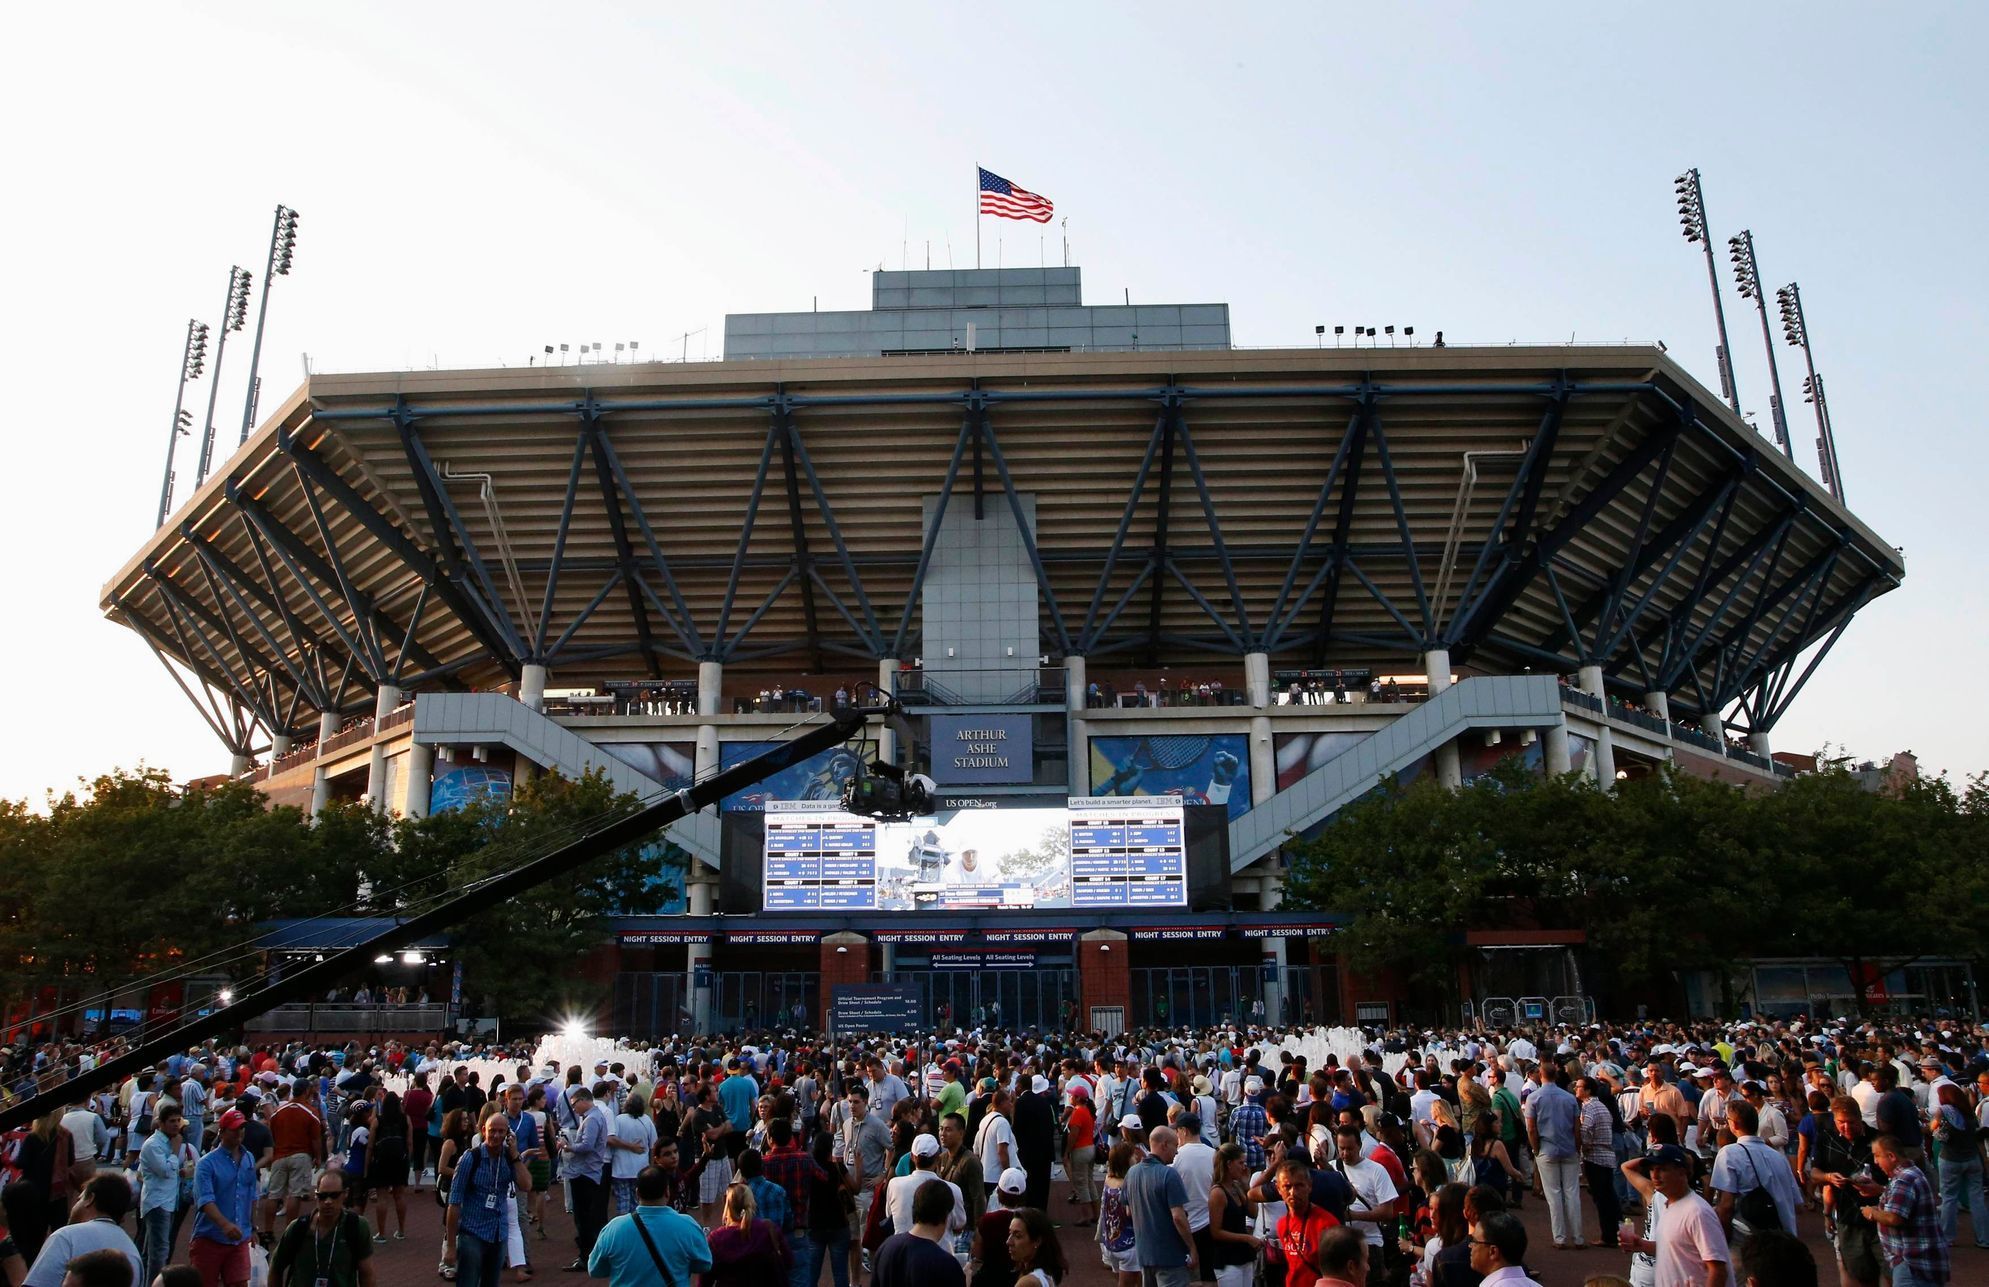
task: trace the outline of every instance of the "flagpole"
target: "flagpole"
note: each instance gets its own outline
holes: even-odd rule
[[[974,219],[974,224],[976,235],[976,270],[981,269],[981,243],[979,227],[980,209],[980,168],[977,162],[977,168],[974,203],[976,207]]]

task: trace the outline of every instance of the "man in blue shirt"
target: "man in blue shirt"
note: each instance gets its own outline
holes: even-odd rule
[[[689,1287],[696,1275],[709,1271],[713,1264],[705,1232],[697,1222],[671,1208],[669,1198],[672,1177],[659,1167],[646,1167],[635,1180],[639,1206],[631,1213],[616,1217],[603,1228],[588,1259],[589,1277],[607,1279],[612,1287]],[[658,1260],[666,1272],[658,1273]]]
[[[596,1100],[604,1085],[593,1090],[577,1085],[568,1096],[577,1122],[562,1142],[565,1153],[561,1173],[569,1182],[579,1255],[567,1269],[577,1272],[585,1269],[599,1233],[606,1221],[608,1141],[611,1131],[608,1113]]]
[[[1557,1247],[1583,1247],[1580,1196],[1579,1102],[1565,1089],[1566,1071],[1548,1063],[1541,1066],[1539,1088],[1525,1098],[1523,1110],[1530,1146],[1535,1156],[1549,1210],[1552,1239]]]
[[[1186,1187],[1172,1163],[1178,1151],[1178,1137],[1172,1129],[1161,1125],[1150,1132],[1148,1157],[1132,1168],[1126,1179],[1127,1202],[1136,1237],[1136,1253],[1143,1277],[1155,1287],[1188,1287],[1198,1267],[1186,1212]]]
[[[445,1229],[455,1249],[457,1280],[467,1287],[498,1287],[504,1262],[505,1216],[513,1189],[529,1190],[529,1172],[513,1147],[508,1122],[500,1112],[484,1120],[481,1143],[459,1159],[449,1194]]]
[[[727,1154],[735,1158],[744,1145],[746,1133],[752,1128],[760,1088],[755,1079],[746,1073],[740,1060],[735,1058],[728,1063],[729,1076],[718,1086],[718,1097],[732,1129],[727,1142]]]
[[[258,1194],[257,1159],[242,1146],[246,1117],[232,1108],[219,1118],[220,1145],[200,1159],[194,1174],[195,1216],[188,1260],[202,1275],[203,1282],[228,1287],[245,1287],[250,1277],[249,1243],[253,1235],[253,1213]]]

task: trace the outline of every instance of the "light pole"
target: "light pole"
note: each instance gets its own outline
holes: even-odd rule
[[[269,253],[258,313],[258,323],[252,347],[251,366],[238,445],[245,443],[252,428],[258,400],[259,386],[259,357],[266,319],[269,295],[273,277],[279,275],[289,275],[293,260],[299,214],[289,207],[280,204],[276,207]]]
[[[1771,379],[1771,415],[1777,443],[1789,458],[1793,459],[1793,450],[1783,406],[1778,369],[1764,295],[1761,289],[1751,230],[1744,230],[1729,239],[1731,259],[1740,295],[1756,303],[1761,325]]]
[[[1704,250],[1715,311],[1718,335],[1716,356],[1723,392],[1736,415],[1741,414],[1731,357],[1714,256],[1709,235],[1699,171],[1694,167],[1676,178],[1675,191],[1683,236],[1687,241],[1700,243]]]
[[[238,266],[232,266],[230,272],[228,291],[224,306],[224,319],[216,344],[215,357],[216,363],[215,378],[210,385],[210,394],[197,469],[197,486],[203,482],[209,471],[212,460],[215,432],[214,416],[227,335],[231,332],[239,332],[244,328],[252,274]]]
[[[169,436],[168,453],[156,526],[162,527],[170,511],[174,479],[174,462],[178,437],[191,432],[191,418],[183,407],[184,392],[187,383],[198,378],[203,371],[208,331],[206,324],[194,319],[189,322],[176,391],[175,407]]]
[[[1818,425],[1817,449],[1826,489],[1842,504],[1844,497],[1833,432],[1821,378],[1816,372],[1798,285],[1792,282],[1776,291],[1786,342],[1802,349],[1807,374],[1803,386],[1806,400],[1814,404]]]

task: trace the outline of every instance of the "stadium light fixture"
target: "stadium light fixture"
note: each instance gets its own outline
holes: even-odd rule
[[[1816,372],[1799,286],[1792,282],[1776,291],[1785,342],[1802,350],[1807,374],[1803,386],[1805,400],[1813,405],[1818,423],[1817,449],[1824,483],[1835,499],[1844,502],[1844,494],[1834,439],[1834,429],[1831,422],[1821,376]]]
[[[1693,168],[1676,177],[1674,186],[1682,233],[1687,241],[1700,244],[1704,252],[1715,311],[1718,340],[1716,351],[1716,360],[1723,392],[1731,408],[1739,415],[1740,407],[1732,364],[1716,265],[1711,243],[1699,170]]]
[[[220,373],[228,334],[244,330],[253,274],[239,266],[231,266],[221,328],[216,342],[214,379],[210,386],[210,396],[203,430],[196,477],[196,487],[206,479],[212,463],[215,434],[215,412],[218,399]]]
[[[1325,327],[1323,324],[1315,325],[1316,346],[1323,348],[1323,338],[1325,331]]]
[[[181,436],[192,434],[191,414],[184,409],[184,394],[187,383],[199,378],[204,369],[208,325],[196,319],[190,319],[178,373],[175,404],[169,432],[169,443],[156,526],[162,528],[170,511],[175,477],[174,465],[178,440]]]
[[[245,443],[254,423],[259,393],[259,356],[265,329],[270,289],[274,276],[288,276],[293,265],[299,218],[298,211],[280,203],[276,208],[258,312],[258,322],[252,346],[251,365],[238,446]]]
[[[1761,289],[1758,267],[1751,230],[1744,230],[1729,239],[1730,256],[1739,294],[1755,303],[1760,320],[1771,380],[1770,410],[1776,441],[1787,457],[1793,458],[1793,451],[1783,407],[1778,368],[1764,294]]]

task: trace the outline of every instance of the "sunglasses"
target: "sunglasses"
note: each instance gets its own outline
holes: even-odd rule
[[[318,1191],[315,1195],[318,1200],[327,1201],[342,1200],[345,1195],[342,1191]]]

